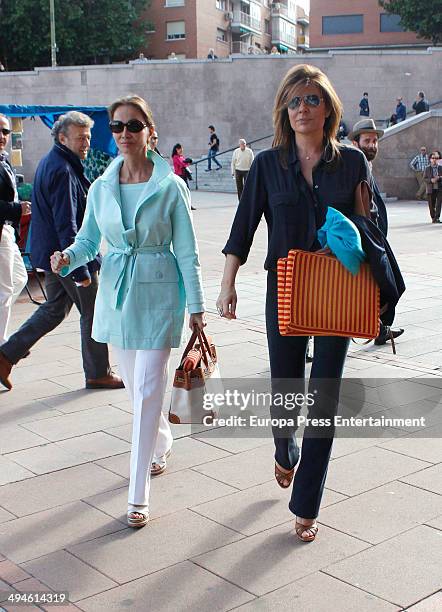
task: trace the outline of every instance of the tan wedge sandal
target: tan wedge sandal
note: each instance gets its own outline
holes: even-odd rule
[[[301,541],[306,542],[312,542],[315,538],[318,532],[319,527],[315,519],[315,521],[312,524],[308,525],[303,524],[297,521],[295,523],[295,530],[296,534]]]
[[[127,517],[127,523],[129,527],[137,528],[144,527],[149,521],[149,514],[146,506],[142,506],[130,505],[128,510]],[[140,507],[140,510],[136,509]]]

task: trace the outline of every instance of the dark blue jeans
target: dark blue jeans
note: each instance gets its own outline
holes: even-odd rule
[[[208,170],[211,170],[211,163],[213,158],[214,163],[218,165],[219,168],[223,167],[222,166],[219,162],[217,158],[215,157],[217,154],[219,152],[211,149],[209,149],[208,156]]]
[[[275,448],[275,459],[280,466],[286,469],[291,469],[299,463],[295,475],[289,509],[297,516],[304,518],[316,518],[318,514],[326,478],[334,434],[334,426],[316,431],[313,427],[305,427],[301,452],[296,440],[296,427],[289,430],[273,429]],[[305,368],[308,337],[284,337],[279,334],[277,311],[277,273],[269,270],[267,282],[266,311],[266,324],[273,392],[280,390],[304,391]],[[350,339],[339,337],[314,337],[314,356],[310,379],[310,386],[318,379],[322,380],[327,393],[308,410],[307,418],[319,418],[336,414],[339,398],[340,383]],[[292,416],[294,415],[272,407],[272,417]]]

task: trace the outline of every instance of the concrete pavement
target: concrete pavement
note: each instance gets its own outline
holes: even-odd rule
[[[140,531],[129,530],[125,524],[131,413],[126,391],[85,391],[81,365],[77,312],[73,312],[59,328],[39,342],[28,357],[12,371],[13,391],[0,393],[0,604],[5,610],[36,609],[35,603],[22,609],[6,599],[10,593],[67,591],[70,602],[58,610],[205,611],[294,609],[303,612],[368,612],[404,610],[427,612],[442,609],[442,446],[436,422],[431,432],[417,431],[407,436],[396,428],[381,438],[340,438],[335,441],[320,517],[320,531],[314,544],[304,545],[294,538],[292,516],[287,507],[289,493],[278,488],[273,478],[272,439],[191,435],[190,426],[174,426],[175,443],[166,474],[152,480],[151,523]],[[345,374],[357,384],[410,394],[401,406],[405,415],[424,404],[440,406],[442,379],[442,226],[430,224],[426,203],[400,202],[389,204],[390,238],[409,288],[398,307],[397,324],[407,329],[397,343],[397,357],[389,347],[351,346]],[[238,274],[238,320],[230,323],[217,317],[214,305],[224,261],[220,251],[225,242],[237,201],[232,194],[193,193],[208,309],[208,329],[218,348],[222,373],[226,377],[265,377],[269,374],[263,312],[265,281],[262,265],[266,250],[265,224],[259,227],[249,262]],[[13,310],[13,330],[36,308],[23,296]],[[180,351],[174,350],[170,369],[176,366]]]

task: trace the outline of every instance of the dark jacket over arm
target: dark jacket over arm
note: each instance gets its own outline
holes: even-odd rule
[[[21,217],[22,211],[20,203],[14,203],[14,190],[11,183],[11,179],[5,169],[4,169],[0,163],[0,230],[6,220],[12,222],[17,234]]]

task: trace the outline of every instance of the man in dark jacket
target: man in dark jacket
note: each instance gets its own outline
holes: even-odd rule
[[[378,151],[378,140],[383,136],[384,131],[376,128],[376,125],[373,119],[363,119],[356,123],[348,137],[352,142],[352,144],[363,152],[368,162],[371,170],[372,168],[372,161],[376,158]],[[387,237],[388,229],[388,219],[386,206],[378,186],[372,173],[370,186],[372,191],[375,211],[373,211],[377,219],[377,226],[385,237]],[[404,329],[400,328],[395,330],[391,329],[388,325],[381,323],[380,334],[375,340],[375,345],[383,345],[393,337],[393,339],[398,337],[404,333]]]
[[[7,331],[12,305],[26,284],[27,280],[27,272],[16,242],[18,235],[19,224],[22,214],[30,214],[30,202],[19,202],[14,172],[8,160],[6,149],[10,137],[11,129],[8,117],[0,114],[0,345],[7,341]]]
[[[363,97],[360,102],[359,104],[360,112],[359,111],[360,116],[364,116],[369,117],[370,113],[369,103],[368,98],[368,93],[364,91]]]
[[[404,121],[406,118],[407,110],[406,112],[406,107],[402,101],[402,97],[398,97],[397,99],[397,103],[396,107],[395,112],[397,119],[397,123]]]
[[[12,366],[20,360],[39,339],[59,325],[69,313],[74,303],[81,314],[80,322],[82,355],[87,388],[120,388],[124,386],[120,378],[112,373],[109,364],[107,345],[93,340],[91,334],[95,300],[98,284],[99,257],[87,265],[75,269],[70,276],[63,278],[51,272],[50,257],[55,251],[62,251],[72,243],[82,223],[85,211],[87,194],[90,184],[84,174],[81,160],[86,158],[90,145],[92,121],[88,116],[73,110],[59,118],[52,130],[55,142],[51,151],[40,161],[35,176],[32,200],[33,210],[31,248],[34,266],[44,269],[47,299],[7,342],[0,346],[0,382],[8,389],[13,388],[9,376]]]
[[[427,100],[425,98],[425,94],[423,91],[419,91],[418,94],[416,101],[413,103],[412,107],[415,112],[416,115],[429,111],[429,104]]]

